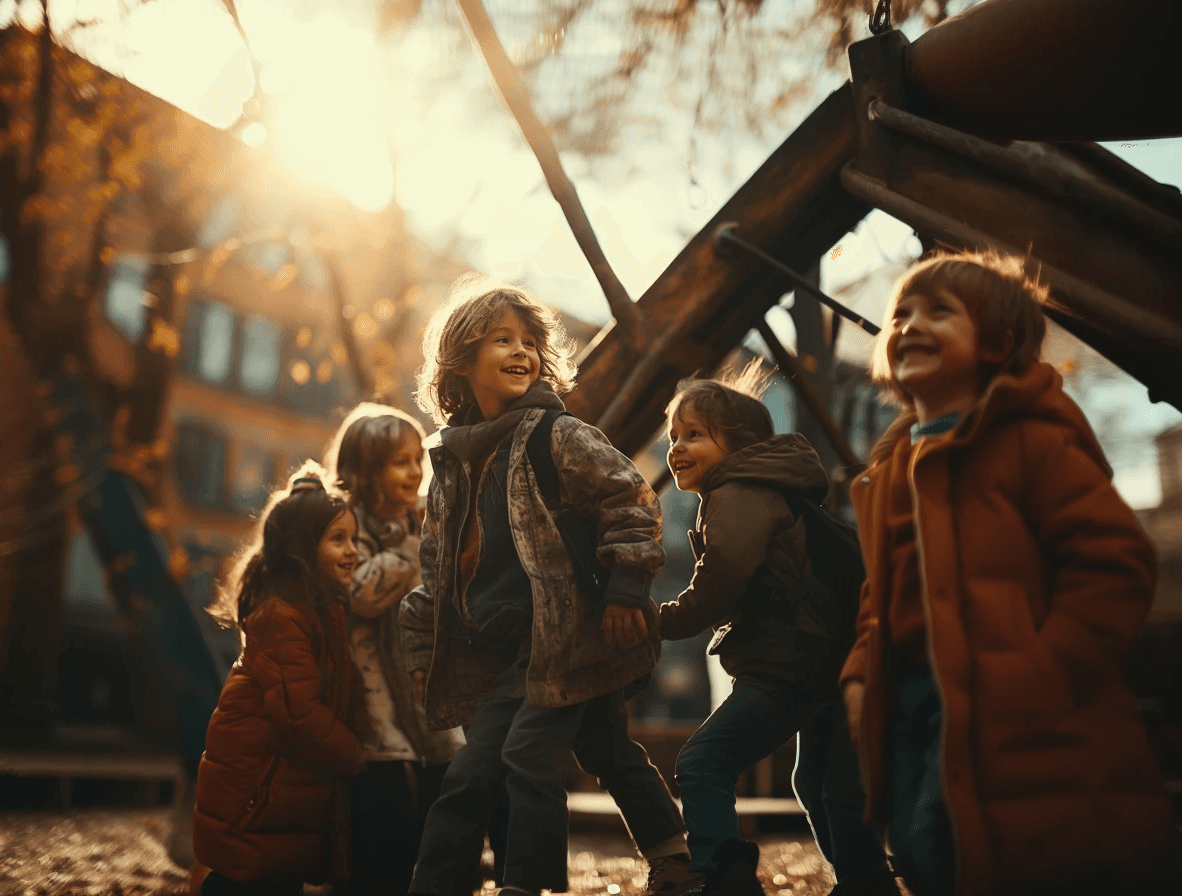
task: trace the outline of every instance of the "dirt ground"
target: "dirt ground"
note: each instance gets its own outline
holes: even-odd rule
[[[188,873],[171,863],[162,844],[168,832],[167,810],[78,810],[70,812],[11,811],[0,814],[0,896],[180,896],[188,891]],[[580,896],[639,896],[646,882],[647,867],[625,837],[610,833],[572,832],[570,847],[571,892]],[[825,896],[833,885],[832,873],[806,832],[759,836],[762,852],[760,872],[768,896]],[[327,896],[329,890],[308,888],[306,893]],[[492,882],[488,882],[486,893],[491,896]]]

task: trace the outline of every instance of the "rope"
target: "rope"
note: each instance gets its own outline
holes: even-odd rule
[[[892,30],[891,17],[891,7],[890,0],[878,0],[876,9],[869,21],[869,30],[875,35],[880,35]]]

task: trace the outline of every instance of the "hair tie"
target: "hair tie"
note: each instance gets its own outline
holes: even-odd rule
[[[324,492],[325,488],[319,477],[313,476],[302,476],[293,481],[290,491],[292,494],[303,491],[318,489]]]

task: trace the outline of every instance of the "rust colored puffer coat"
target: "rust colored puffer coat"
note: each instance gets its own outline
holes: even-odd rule
[[[226,681],[206,735],[206,747],[198,770],[194,832],[196,860],[234,881],[275,880],[342,881],[347,878],[349,839],[348,782],[345,776],[363,767],[361,747],[347,724],[356,676],[347,643],[345,607],[290,603],[273,595],[245,620],[246,648]]]
[[[1072,892],[1176,893],[1182,844],[1134,699],[1121,679],[1120,665],[1151,604],[1156,571],[1153,547],[1111,484],[1111,470],[1086,420],[1050,366],[1039,362],[1018,377],[996,377],[983,399],[949,436],[926,438],[912,448],[905,417],[884,434],[868,471],[851,485],[867,569],[855,642],[841,679],[866,683],[862,729],[856,733],[871,816],[884,820],[891,678],[888,609],[890,570],[885,523],[892,480],[902,475],[910,485],[926,618],[928,660],[944,707],[940,771],[957,850],[958,894],[1058,893],[1069,880]]]

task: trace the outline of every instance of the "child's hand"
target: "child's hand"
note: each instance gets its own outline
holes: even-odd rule
[[[620,649],[631,648],[641,643],[649,634],[643,612],[640,608],[631,608],[608,602],[604,612],[601,628],[610,644],[614,642]]]
[[[425,680],[426,676],[423,671],[418,670],[411,673],[412,683],[412,688],[415,699],[422,706],[425,701]]]
[[[844,688],[843,695],[847,713],[851,738],[855,743],[860,736],[865,688],[864,683],[859,681],[849,681]]]

